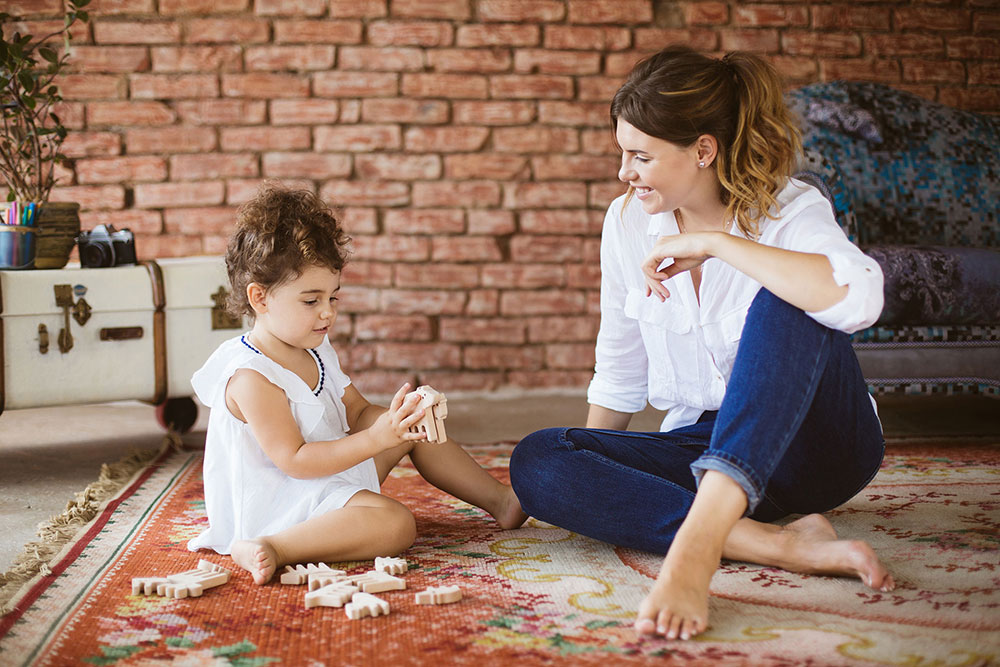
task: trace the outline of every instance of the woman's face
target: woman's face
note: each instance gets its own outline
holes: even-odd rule
[[[619,117],[616,132],[617,143],[623,151],[619,179],[635,188],[635,197],[640,200],[644,211],[649,214],[671,211],[686,205],[688,198],[695,189],[695,179],[699,173],[697,145],[686,148],[646,134]]]

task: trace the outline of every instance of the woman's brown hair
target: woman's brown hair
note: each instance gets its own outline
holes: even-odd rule
[[[231,287],[227,307],[232,314],[253,316],[254,312],[247,299],[246,288],[251,283],[257,283],[268,290],[288,280],[293,280],[310,266],[321,266],[339,272],[347,262],[346,244],[350,241],[333,211],[311,191],[288,189],[275,182],[266,182],[256,194],[238,210],[236,228],[229,241],[226,254],[226,264]]]
[[[792,172],[801,149],[800,135],[784,102],[781,79],[772,66],[759,57],[739,51],[731,52],[719,61],[682,46],[670,46],[638,63],[613,98],[610,109],[612,125],[616,130],[618,118],[624,120],[645,134],[685,147],[693,145],[700,135],[712,135],[719,144],[714,166],[721,185],[720,199],[727,207],[726,214],[749,239],[759,237],[758,223],[763,216],[774,217],[769,210],[776,204],[776,196]]]

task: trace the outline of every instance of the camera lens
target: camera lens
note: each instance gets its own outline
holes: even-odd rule
[[[92,242],[84,245],[80,249],[80,257],[81,265],[92,268],[113,266],[114,262],[114,257],[111,245],[105,242]]]

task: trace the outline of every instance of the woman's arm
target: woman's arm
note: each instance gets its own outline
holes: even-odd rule
[[[624,431],[627,429],[633,413],[621,412],[602,407],[602,406],[591,404],[589,408],[586,424],[587,428]]]

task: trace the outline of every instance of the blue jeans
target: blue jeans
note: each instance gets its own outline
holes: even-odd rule
[[[821,324],[762,288],[749,309],[726,395],[718,412],[704,412],[697,423],[668,432],[645,433],[577,428],[550,428],[530,434],[515,447],[510,463],[511,483],[525,511],[536,518],[598,540],[664,554],[692,504],[700,476],[710,469],[729,475],[747,492],[749,517],[768,522],[787,515],[827,511],[847,501],[869,483],[878,470],[885,449],[882,432],[848,336]]]

